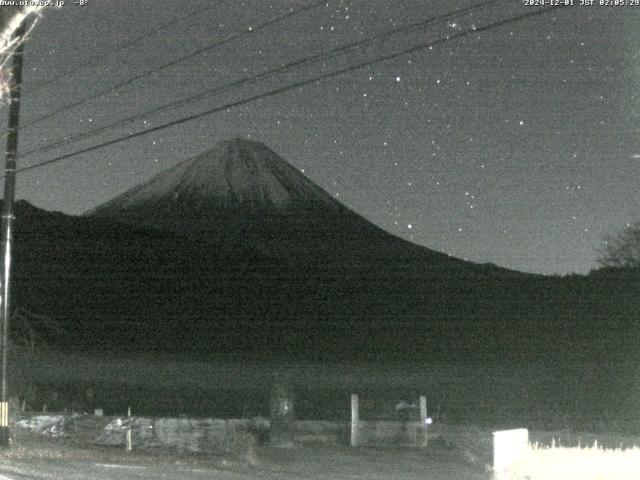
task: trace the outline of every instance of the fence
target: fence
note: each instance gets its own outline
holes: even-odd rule
[[[108,446],[122,446],[128,450],[135,449],[165,448],[183,451],[209,453],[242,452],[251,449],[252,445],[269,441],[272,422],[265,418],[247,419],[183,418],[123,417],[86,415],[49,415],[37,414],[16,419],[13,424],[18,432],[29,431],[52,438],[70,437],[84,443]],[[290,432],[292,441],[298,443],[314,442],[331,443],[348,443],[348,424],[341,422],[305,421],[292,422]]]
[[[106,445],[122,445],[128,450],[135,448],[165,447],[198,452],[211,452],[228,451],[241,442],[252,436],[259,442],[269,441],[272,445],[283,446],[307,442],[350,444],[354,446],[403,446],[424,447],[428,445],[430,420],[427,416],[427,397],[421,396],[418,400],[416,409],[412,404],[396,406],[397,419],[361,419],[359,413],[359,396],[351,395],[352,422],[337,421],[300,420],[293,418],[294,405],[292,397],[279,390],[271,406],[271,418],[259,417],[247,419],[179,418],[132,416],[130,408],[126,416],[103,416],[102,409],[97,409],[94,415],[26,415],[15,423],[18,427],[51,436],[74,436],[90,443]],[[418,413],[419,417],[415,419],[410,415]]]

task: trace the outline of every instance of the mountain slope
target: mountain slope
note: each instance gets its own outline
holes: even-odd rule
[[[286,265],[248,250],[234,257],[221,255],[219,246],[166,231],[130,226],[99,217],[76,217],[44,211],[19,201],[16,211],[14,270],[14,307],[50,318],[64,328],[66,338],[48,338],[54,346],[72,351],[101,349],[110,352],[153,352],[208,357],[222,353],[255,357],[316,359],[473,360],[487,359],[575,361],[581,358],[637,358],[639,285],[637,275],[623,276],[614,271],[588,277],[551,278],[506,274],[500,270],[464,264],[459,268],[425,262],[385,262],[364,268],[353,264],[323,268],[307,264]]]

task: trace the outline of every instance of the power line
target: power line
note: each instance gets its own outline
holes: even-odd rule
[[[37,153],[46,151],[81,140],[89,138],[114,128],[126,125],[145,117],[163,111],[183,106],[196,101],[232,88],[251,83],[274,74],[281,73],[303,66],[321,59],[329,59],[337,55],[387,38],[402,32],[407,32],[433,23],[468,14],[485,8],[493,4],[499,3],[505,0],[489,0],[479,4],[422,20],[390,30],[382,34],[374,35],[368,38],[344,45],[325,52],[291,62],[276,68],[268,70],[252,76],[244,77],[228,84],[212,88],[190,97],[169,103],[141,113],[122,119],[113,122],[82,133],[53,142],[21,153],[21,158]]]
[[[199,49],[189,54],[144,72],[86,98],[67,104],[59,109],[44,115],[20,128],[20,130],[26,129],[56,115],[113,92],[136,81],[173,66],[206,52],[231,42],[246,35],[250,35],[273,25],[291,17],[310,10],[319,6],[327,3],[326,0],[317,0],[311,4],[296,10],[291,10],[285,14],[253,27],[249,28],[215,43]]]
[[[82,154],[120,143],[181,124],[208,116],[221,111],[273,96],[307,85],[315,83],[375,64],[380,63],[456,39],[476,34],[490,29],[537,16],[564,7],[560,6],[548,6],[533,11],[497,21],[481,27],[476,27],[423,44],[412,47],[332,72],[324,74],[275,89],[202,112],[185,117],[142,131],[134,133],[66,154],[29,166],[18,169],[17,172],[22,172],[46,166]]]
[[[32,94],[40,90],[46,86],[50,86],[52,83],[76,73],[80,69],[96,64],[108,57],[123,50],[125,50],[155,35],[187,18],[214,8],[216,4],[211,5],[194,9],[183,15],[173,18],[169,21],[160,25],[153,30],[127,41],[114,46],[101,54],[90,58],[86,62],[75,65],[70,70],[34,86],[29,93]]]

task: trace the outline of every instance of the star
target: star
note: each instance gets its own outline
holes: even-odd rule
[[[520,4],[471,16],[447,17],[440,27],[388,38],[338,56],[326,56],[272,78],[264,78],[216,96],[143,117],[98,137],[72,143],[75,135],[235,81],[356,42],[401,26],[455,10],[454,1],[437,8],[416,0],[410,0],[411,13],[401,12],[394,2],[385,2],[382,12],[369,2],[340,2],[296,15],[294,7],[263,6],[259,0],[234,1],[181,23],[180,43],[173,34],[161,35],[80,69],[78,57],[97,58],[117,37],[125,42],[137,37],[123,26],[140,25],[138,35],[168,21],[169,16],[154,12],[154,0],[136,0],[143,8],[124,3],[117,9],[108,2],[94,3],[92,16],[69,8],[64,15],[50,15],[30,35],[20,118],[26,123],[132,76],[129,68],[142,72],[200,49],[208,41],[198,34],[202,25],[214,25],[222,38],[240,33],[245,36],[186,62],[45,121],[36,129],[21,131],[19,148],[25,165],[52,158],[58,151],[30,157],[22,154],[49,142],[70,140],[61,154],[153,128],[219,104],[220,112],[168,128],[159,134],[99,149],[22,176],[19,193],[34,204],[73,214],[83,212],[147,179],[151,175],[212,148],[217,142],[235,137],[256,139],[275,151],[300,172],[313,171],[313,182],[337,199],[349,198],[356,212],[393,232],[409,235],[420,245],[519,270],[553,273],[588,272],[595,264],[593,249],[585,248],[584,234],[593,235],[594,248],[601,240],[595,237],[640,215],[632,210],[640,149],[633,129],[638,119],[638,49],[634,47],[638,12],[559,9],[555,25],[548,16],[533,17],[482,34],[453,39],[459,33],[528,10]],[[549,249],[537,249],[525,233],[535,231],[548,238]],[[311,83],[253,101],[243,100],[307,80]],[[63,176],[77,188],[77,195],[66,195],[55,181]],[[288,19],[261,32],[257,25],[288,12]],[[334,77],[315,78],[361,62],[364,66]],[[383,61],[366,63],[417,45],[418,50]],[[557,225],[572,225],[573,237],[556,235]],[[220,24],[219,18],[244,18],[244,25]],[[49,81],[65,71],[72,73],[67,79]],[[597,224],[581,224],[579,219],[597,218]],[[378,214],[380,202],[391,215]],[[571,23],[571,33],[560,27]],[[549,48],[551,41],[563,48]]]

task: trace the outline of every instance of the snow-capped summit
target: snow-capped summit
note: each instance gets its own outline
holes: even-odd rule
[[[204,239],[227,250],[236,250],[239,245],[251,248],[268,255],[295,261],[301,256],[309,256],[312,243],[322,243],[326,247],[347,231],[354,231],[353,221],[369,223],[345,207],[266,146],[258,142],[240,139],[219,142],[213,149],[182,162],[87,213],[88,216],[108,217],[121,222],[138,226],[174,231],[192,238]]]
[[[226,214],[232,211],[247,213],[286,213],[287,209],[298,208],[305,205],[321,205],[339,211],[341,205],[266,146],[258,142],[239,139],[219,142],[214,148],[175,166],[90,212],[88,214],[114,216],[126,210],[134,209],[150,203],[167,202],[195,207],[207,205],[214,209],[224,209]]]

